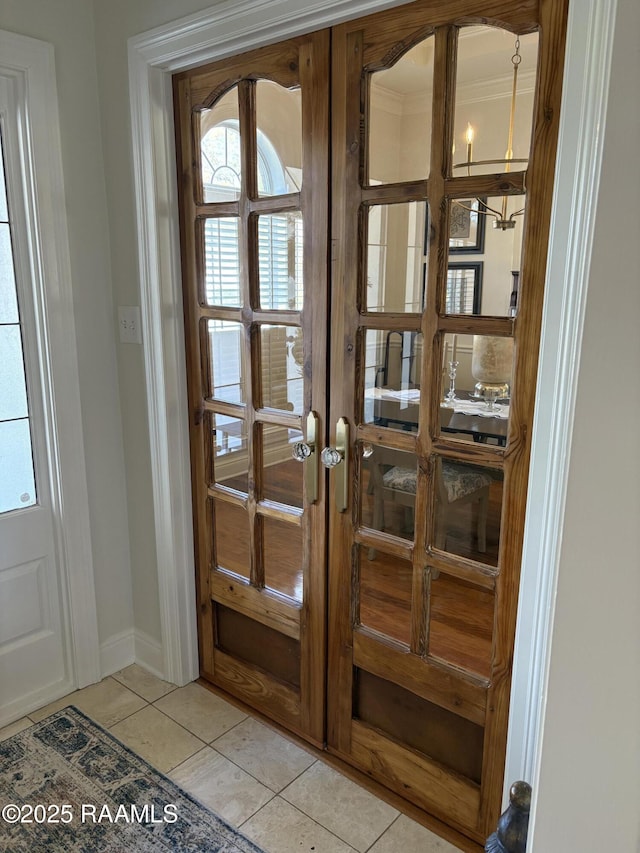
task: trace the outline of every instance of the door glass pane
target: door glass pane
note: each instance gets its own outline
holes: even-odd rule
[[[232,201],[239,199],[241,184],[241,152],[239,122],[239,108],[237,87],[233,87],[215,103],[214,107],[200,111],[202,191],[204,203]]]
[[[453,176],[488,174],[525,170],[530,148],[538,48],[538,33],[519,36],[519,47],[512,32],[480,25],[460,28],[458,43],[453,169]],[[517,69],[515,106],[512,112],[512,98],[515,62]]]
[[[234,217],[218,217],[205,219],[204,227],[205,278],[204,285],[204,304],[214,306],[240,307],[242,303],[238,233],[238,219]]]
[[[301,527],[274,519],[265,517],[261,520],[263,524],[263,552],[265,579],[265,586],[269,589],[282,593],[298,601],[302,601],[303,583],[302,568],[303,546],[303,532]]]
[[[445,307],[445,313],[460,313],[496,316],[515,316],[517,308],[518,284],[521,258],[525,203],[524,195],[452,200],[450,204],[450,234],[455,233],[449,240],[449,257]],[[494,226],[498,220],[513,226],[503,228]]]
[[[413,540],[414,534],[415,499],[417,482],[417,458],[415,453],[397,450],[380,446],[360,443],[359,448],[362,467],[362,475],[360,479],[360,487],[361,525],[375,530],[388,532],[405,539]]]
[[[248,458],[247,429],[245,420],[229,417],[224,415],[216,414],[211,416],[211,431],[213,470],[210,475],[210,481],[247,494],[248,490]]]
[[[10,230],[9,223],[0,221],[0,323],[18,323],[18,311],[14,272]]]
[[[436,507],[433,543],[436,548],[486,564],[494,566],[498,565],[503,488],[503,476],[501,471],[436,457],[435,473]]]
[[[260,196],[275,196],[299,191],[302,185],[302,101],[300,88],[287,89],[274,82],[266,80],[258,80],[256,84],[256,110],[258,165],[258,190]]]
[[[303,223],[301,211],[264,215],[258,216],[259,269],[259,283],[260,305],[261,309],[286,310],[302,310],[303,304]]]
[[[453,437],[458,440],[477,442],[505,447],[507,440],[510,410],[510,393],[513,362],[513,339],[508,337],[455,335],[446,334],[444,340],[442,374],[443,379],[440,412],[440,428],[445,437]]]
[[[262,325],[260,331],[262,377],[262,406],[301,414],[303,407],[303,345],[302,328],[293,327]]]
[[[433,82],[433,38],[429,37],[408,51],[390,68],[372,73],[370,77],[369,118],[369,183],[373,184],[426,179],[429,173],[431,128],[431,106]]]
[[[5,180],[2,141],[0,136],[0,513],[35,505],[36,496],[31,430],[29,419],[25,370],[15,276],[14,264]]]
[[[24,419],[0,422],[0,509],[1,513],[34,505],[36,501],[35,485],[29,419]]]
[[[367,245],[366,296],[363,300],[369,312],[398,312],[419,313],[423,310],[427,245],[426,240],[427,202],[411,202],[406,204],[374,205],[366,210]]]
[[[430,600],[428,638],[428,655],[485,677],[490,678],[494,611],[494,593],[442,572],[432,572],[430,587]]]
[[[0,149],[0,222],[8,222],[8,209],[6,187],[3,158],[2,152]],[[2,144],[0,140],[0,146]]]
[[[217,567],[228,570],[248,579],[250,575],[250,529],[248,513],[246,509],[218,499],[213,501],[215,545],[215,563]]]
[[[420,391],[420,371],[422,355],[422,333],[397,330],[391,331],[367,329],[364,338],[364,403],[363,422],[376,424],[387,428],[414,431],[418,426]]]
[[[301,508],[303,504],[303,482],[304,466],[292,458],[292,446],[294,442],[302,440],[302,433],[298,430],[269,425],[261,425],[263,469],[263,495],[264,499]]]
[[[449,205],[449,255],[460,254],[482,255],[484,251],[487,218],[477,211],[486,209],[487,203],[486,197],[478,197],[476,198],[468,198],[454,199]]]
[[[16,324],[0,325],[0,387],[2,391],[0,395],[0,421],[28,417],[28,411],[21,334],[20,326]]]
[[[445,314],[479,314],[482,295],[482,278],[484,265],[483,261],[477,262],[469,262],[448,263],[445,309]]]
[[[207,320],[207,326],[209,341],[210,363],[210,382],[209,393],[212,398],[234,403],[246,403],[245,389],[244,348],[243,344],[244,326],[238,322],[216,320]]]
[[[377,551],[372,554],[368,548],[359,547],[357,554],[359,573],[359,623],[407,645],[410,644],[412,572],[412,567],[409,561]]]

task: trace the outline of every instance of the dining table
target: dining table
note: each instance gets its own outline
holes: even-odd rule
[[[442,433],[468,435],[474,442],[491,443],[501,446],[506,446],[509,412],[509,402],[507,398],[491,402],[475,396],[472,392],[456,389],[455,397],[452,401],[442,400],[440,404],[440,429]],[[411,431],[416,431],[418,427],[420,388],[396,389],[385,387],[374,387],[365,390],[365,420],[380,426]]]

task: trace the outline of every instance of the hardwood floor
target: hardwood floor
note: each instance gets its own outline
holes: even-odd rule
[[[485,677],[489,677],[494,611],[494,598],[491,592],[442,573],[437,579],[431,581],[428,635],[428,654]],[[360,623],[405,644],[409,644],[412,570],[409,563],[378,551],[373,554],[361,547],[359,564],[360,578]],[[263,553],[266,587],[298,600],[302,601],[302,533],[300,527],[265,518],[263,525]],[[473,506],[467,505],[451,511],[447,517],[447,550],[491,565],[497,563],[502,487],[497,481],[491,488],[487,530],[487,553],[478,553]],[[246,511],[216,499],[215,508],[216,549],[220,566],[244,577],[249,577],[248,518]],[[269,474],[270,498],[285,503],[299,477],[300,465],[292,460],[270,468]],[[411,539],[410,520],[402,508],[395,508],[395,513],[387,513],[393,526],[390,531]],[[368,494],[365,481],[362,498],[362,526],[372,526],[373,497]],[[233,480],[224,484],[234,486]]]

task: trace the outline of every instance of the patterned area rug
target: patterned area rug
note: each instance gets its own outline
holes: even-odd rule
[[[5,853],[132,853],[263,853],[260,849],[73,707],[67,707],[0,744],[0,850]]]

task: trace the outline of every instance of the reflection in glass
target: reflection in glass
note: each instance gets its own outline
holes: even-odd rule
[[[447,281],[445,299],[445,314],[476,314],[480,313],[482,286],[483,262],[469,262],[463,263],[449,263],[447,273]]]
[[[266,587],[300,601],[302,600],[303,586],[302,567],[303,545],[303,538],[302,527],[263,516],[263,551],[265,582]]]
[[[246,401],[244,384],[245,378],[243,336],[244,332],[242,324],[237,322],[216,320],[207,320],[207,328],[209,340],[210,364],[210,394],[213,398],[234,403],[242,403]]]
[[[213,505],[215,543],[215,562],[217,567],[231,571],[248,579],[250,575],[250,531],[249,518],[247,510],[221,500],[214,500]]]
[[[214,413],[211,418],[212,452],[213,465],[212,480],[218,484],[248,494],[248,460],[247,427],[244,420]]]
[[[412,566],[410,562],[377,550],[373,558],[366,548],[360,547],[358,552],[359,566],[359,623],[407,645],[410,645],[412,573]]]
[[[465,174],[475,175],[524,170],[529,153],[533,115],[533,103],[538,47],[538,33],[519,36],[518,44],[513,33],[496,28],[481,26],[461,27],[458,38],[458,46],[454,133],[454,176]],[[521,57],[514,62],[517,66],[515,108],[512,113],[512,97],[514,70],[513,56]],[[483,81],[482,98],[477,97],[479,79]],[[496,162],[502,160],[520,160],[525,162]],[[479,161],[490,161],[477,165],[466,166]],[[491,97],[487,97],[488,87],[491,87]]]
[[[204,299],[206,305],[237,307],[242,306],[238,233],[238,217],[217,217],[206,219],[204,223],[204,243],[205,265]]]
[[[504,231],[491,227],[491,217],[484,217],[475,211],[478,206],[478,199],[470,200],[475,210],[471,212],[460,206],[470,204],[469,198],[450,201],[450,226],[456,221],[456,237],[451,236],[449,242],[449,258],[445,308],[445,313],[470,313],[487,316],[514,316],[517,305],[517,282],[514,283],[514,272],[519,273],[521,260],[524,215],[514,217],[514,228]],[[526,196],[515,195],[508,198],[508,211],[525,210]],[[478,230],[487,218],[483,248],[475,248]],[[499,208],[503,197],[490,197],[485,200],[491,208]]]
[[[363,423],[375,423],[380,426],[411,431],[416,430],[418,425],[420,392],[420,377],[422,353],[422,334],[417,332],[396,330],[392,331],[368,329],[364,337],[364,400]]]
[[[496,566],[498,561],[503,485],[502,471],[464,464],[436,456],[435,474],[436,508],[434,538],[433,543],[436,548],[490,565]]]
[[[302,433],[298,430],[270,425],[261,425],[263,469],[263,495],[264,499],[301,508],[303,504],[303,484],[304,466],[292,458],[292,447],[294,443],[303,440]]]
[[[372,312],[393,312],[418,313],[423,310],[426,260],[426,226],[427,202],[411,202],[402,204],[374,205],[368,208],[367,217],[366,310]]]
[[[449,254],[482,254],[484,250],[486,226],[486,217],[478,213],[479,209],[486,210],[487,199],[483,197],[456,199],[450,203],[449,214]]]
[[[241,171],[241,150],[239,124],[239,108],[237,87],[233,87],[215,103],[214,107],[200,111],[202,191],[204,203],[233,201],[239,198],[242,178]]]
[[[366,445],[366,454],[361,451],[363,475],[360,479],[360,488],[361,524],[372,529],[391,533],[404,539],[412,540],[414,536],[415,501],[417,481],[417,458],[415,453],[397,450],[376,445]],[[376,552],[370,551],[370,557],[374,556]]]
[[[262,376],[262,406],[301,414],[303,407],[303,344],[302,329],[298,327],[262,325],[260,329],[260,337]]]
[[[303,304],[303,223],[301,211],[273,214],[258,216],[259,278],[260,308],[264,309],[281,310],[302,310]]]
[[[369,183],[374,184],[426,179],[429,173],[431,126],[431,110],[433,75],[433,38],[429,37],[404,54],[391,68],[370,74],[369,117]]]
[[[487,678],[491,676],[491,665],[494,607],[494,593],[441,572],[432,574],[430,588],[430,603],[428,633],[428,655]]]
[[[258,191],[260,196],[274,196],[299,191],[302,185],[302,110],[300,89],[287,89],[274,82],[260,79],[256,84],[256,108],[258,167]]]

